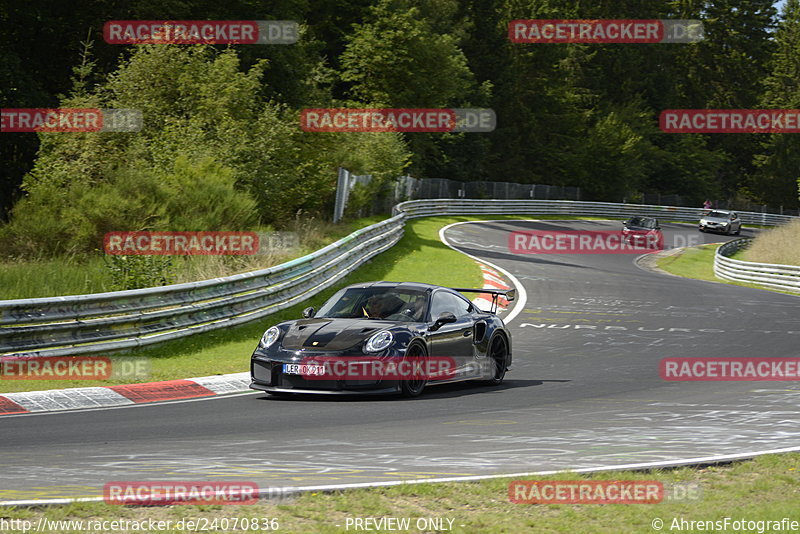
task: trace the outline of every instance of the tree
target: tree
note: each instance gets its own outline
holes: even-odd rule
[[[764,81],[765,90],[761,104],[765,108],[792,109],[800,109],[800,0],[787,0],[782,13],[780,24],[775,35],[776,49],[771,62],[772,72]],[[751,186],[754,193],[760,201],[774,205],[780,205],[790,208],[798,208],[800,204],[794,194],[794,185],[796,180],[800,180],[800,144],[796,140],[797,134],[770,134],[768,139],[762,143],[762,153],[755,155],[755,163],[759,168]]]
[[[291,220],[299,210],[319,212],[333,201],[337,167],[345,162],[376,171],[382,176],[401,173],[407,158],[403,141],[396,136],[360,138],[344,133],[322,137],[299,130],[297,113],[286,106],[262,99],[263,61],[242,72],[239,57],[232,48],[220,52],[211,46],[175,46],[141,45],[96,91],[78,92],[62,100],[61,107],[132,108],[142,111],[145,127],[138,133],[39,134],[42,147],[33,169],[22,183],[26,196],[15,206],[10,224],[3,230],[4,252],[28,256],[88,252],[98,247],[104,233],[113,230],[249,230],[259,222],[281,224]]]
[[[404,0],[381,0],[370,9],[365,22],[356,25],[339,60],[342,67],[341,80],[349,86],[350,107],[437,108],[481,107],[487,102],[488,86],[478,87],[459,44],[463,28],[454,2],[442,0],[418,7]],[[481,167],[480,156],[488,151],[485,141],[469,134],[430,134],[412,133],[405,136],[413,155],[412,172],[420,175],[463,179]]]

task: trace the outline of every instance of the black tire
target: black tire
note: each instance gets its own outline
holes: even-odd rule
[[[492,340],[488,354],[494,364],[495,373],[493,378],[478,382],[483,385],[499,385],[503,382],[506,371],[506,361],[508,354],[508,343],[503,335],[498,335]]]
[[[427,379],[415,379],[413,380],[401,380],[400,387],[402,396],[409,398],[417,397],[422,393],[427,383]],[[427,351],[420,343],[413,343],[406,349],[406,357],[422,358],[427,356]]]
[[[738,235],[737,236],[741,234],[741,225],[737,230],[734,235]]]

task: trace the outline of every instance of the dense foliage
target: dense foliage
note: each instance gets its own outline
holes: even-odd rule
[[[13,1],[0,3],[0,106],[5,107],[95,107],[138,108],[144,112],[145,127],[140,133],[40,134],[3,133],[0,202],[0,247],[5,254],[24,256],[90,252],[105,231],[160,229],[241,229],[259,224],[282,225],[301,213],[330,214],[338,165],[385,180],[406,172],[419,177],[504,181],[580,186],[585,199],[619,201],[644,191],[680,195],[699,205],[704,198],[741,199],[797,209],[800,172],[800,144],[796,135],[711,135],[663,134],[658,128],[659,112],[671,108],[800,108],[800,0],[787,0],[780,15],[769,0],[421,0],[342,0],[337,2],[162,0],[88,0],[73,4],[52,0]],[[491,134],[433,134],[305,133],[299,128],[298,113],[304,107],[491,107],[497,112],[498,128]],[[507,22],[522,18],[703,19],[707,40],[696,44],[560,45],[512,44],[507,37]],[[102,39],[102,24],[111,19],[298,20],[303,34],[295,45],[190,46],[186,45],[108,45]]]

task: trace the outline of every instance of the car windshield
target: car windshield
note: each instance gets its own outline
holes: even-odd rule
[[[633,217],[629,219],[628,224],[630,226],[634,226],[652,229],[656,227],[656,222],[654,218],[640,217]]]
[[[728,213],[724,212],[716,211],[712,211],[705,216],[707,217],[722,218],[726,218],[728,217]]]
[[[362,318],[381,319],[405,322],[421,322],[427,310],[428,296],[426,291],[394,287],[368,287],[364,288],[347,288],[337,293],[320,308],[315,317],[338,318]]]

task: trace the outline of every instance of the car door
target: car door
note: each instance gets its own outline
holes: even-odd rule
[[[740,231],[741,227],[741,221],[739,218],[737,213],[734,212],[730,214],[731,220],[731,233],[736,233]]]
[[[429,329],[428,335],[430,354],[437,357],[451,357],[455,359],[458,368],[462,370],[473,361],[475,352],[473,343],[474,327],[472,315],[474,308],[470,302],[463,298],[444,290],[437,290],[432,296],[430,315],[431,325],[444,312],[451,312],[456,318],[456,322],[444,324],[432,331]]]

